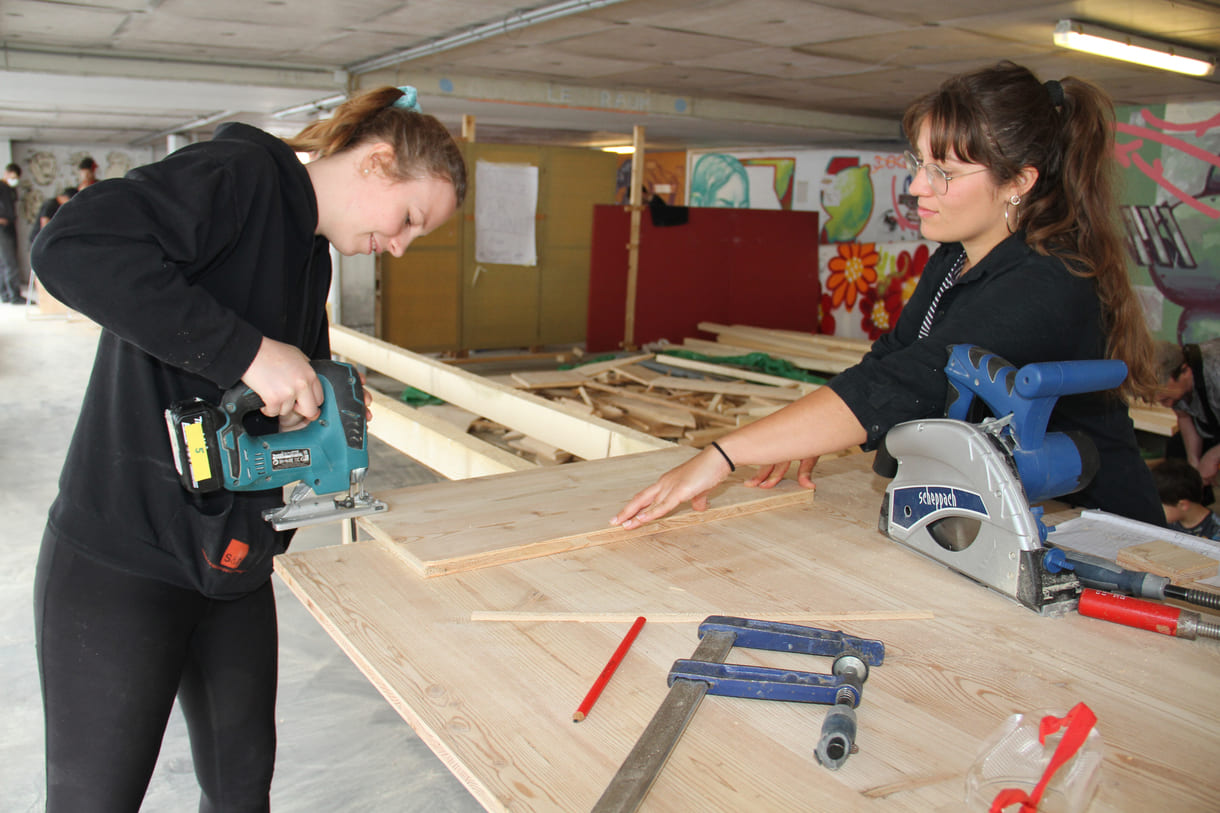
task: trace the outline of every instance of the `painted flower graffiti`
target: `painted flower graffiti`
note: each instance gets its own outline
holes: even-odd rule
[[[837,248],[837,256],[831,258],[828,265],[831,272],[826,283],[832,298],[832,308],[844,304],[849,311],[854,307],[857,297],[868,292],[877,281],[876,267],[880,257],[873,243],[838,243]]]
[[[828,335],[865,338],[874,340],[895,327],[902,309],[909,301],[929,259],[931,247],[927,242],[910,241],[897,244],[874,244],[866,243],[838,244],[834,246],[835,253],[823,262],[821,274],[823,291],[818,306],[819,332]]]
[[[861,299],[861,329],[868,338],[874,340],[893,329],[904,306],[910,299],[929,257],[929,250],[927,244],[920,244],[912,251],[901,250],[895,259],[895,272],[864,292]]]

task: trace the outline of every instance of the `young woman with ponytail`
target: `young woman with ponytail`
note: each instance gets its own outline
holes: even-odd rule
[[[218,404],[224,391],[242,381],[263,398],[262,432],[294,429],[317,417],[323,392],[309,360],[329,358],[326,300],[331,281],[330,245],[344,255],[389,252],[399,257],[413,239],[436,228],[455,213],[465,194],[466,170],[457,145],[437,119],[419,112],[413,88],[385,88],[355,97],[287,142],[245,124],[223,124],[209,141],[189,145],[162,160],[84,189],[43,229],[32,259],[48,292],[102,326],[94,368],[50,514],[35,574],[35,631],[46,724],[47,804],[48,813],[138,810],[155,765],[169,715],[176,697],[188,724],[203,811],[267,811],[274,762],[278,635],[271,577],[273,556],[286,550],[292,532],[275,532],[260,514],[282,502],[280,491],[189,493],[179,484],[163,413],[172,403],[195,398]]]
[[[1008,63],[953,78],[909,106],[902,123],[913,150],[906,155],[913,176],[909,192],[918,198],[922,236],[941,243],[893,330],[879,339],[860,363],[795,403],[727,435],[632,498],[610,523],[632,529],[663,516],[685,501],[705,509],[709,492],[738,464],[761,466],[748,485],[773,486],[796,458],[800,484],[813,488],[810,474],[818,456],[857,445],[873,450],[896,423],[944,415],[947,387],[944,369],[951,344],[976,344],[1019,367],[1029,363],[1110,358],[1125,361],[1130,372],[1120,391],[1062,397],[1050,418],[1050,431],[1084,431],[1097,445],[1101,466],[1092,483],[1065,500],[1163,526],[1165,518],[1149,471],[1141,458],[1124,397],[1153,397],[1157,386],[1150,338],[1128,279],[1113,190],[1113,107],[1103,91],[1074,77],[1043,82],[1023,67]]]

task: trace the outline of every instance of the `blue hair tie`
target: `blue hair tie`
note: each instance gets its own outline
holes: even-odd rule
[[[418,103],[418,94],[416,88],[408,85],[397,88],[404,94],[394,101],[391,106],[404,109],[416,113],[421,113],[422,111]]]

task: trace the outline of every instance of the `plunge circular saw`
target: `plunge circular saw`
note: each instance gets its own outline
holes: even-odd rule
[[[262,515],[277,531],[387,511],[387,504],[372,497],[362,485],[368,468],[365,408],[361,379],[351,364],[319,359],[311,362],[324,390],[320,417],[298,430],[251,435],[243,420],[264,405],[259,395],[243,384],[226,391],[219,406],[197,399],[176,403],[164,412],[182,486],[194,493],[207,493],[223,488],[233,491],[267,490],[298,483],[283,507],[266,511]]]
[[[1113,389],[1128,375],[1125,363],[1111,360],[1038,363],[1019,368],[975,345],[953,345],[945,370],[950,384],[946,418],[910,421],[891,428],[874,460],[874,471],[892,479],[886,490],[879,521],[880,530],[901,543],[1043,614],[1070,610],[1080,593],[1080,583],[1070,571],[1051,572],[1043,563],[1046,529],[1041,522],[1041,509],[1030,504],[1075,492],[1089,483],[1099,467],[1093,440],[1081,433],[1046,432],[1050,414],[1059,396]],[[974,424],[967,420],[977,396],[995,416]]]

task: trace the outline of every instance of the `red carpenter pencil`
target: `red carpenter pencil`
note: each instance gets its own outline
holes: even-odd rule
[[[645,618],[642,616],[637,618],[605,666],[573,716],[573,722],[579,722],[584,720],[626,654],[645,622]]]

